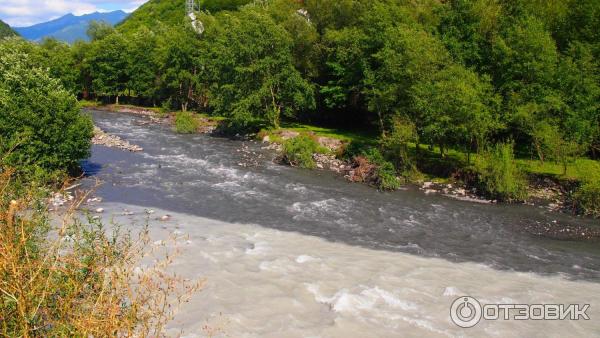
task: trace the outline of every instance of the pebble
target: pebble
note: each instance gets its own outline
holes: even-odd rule
[[[99,128],[94,126],[94,136],[91,142],[95,145],[100,145],[105,146],[111,148],[115,148],[127,151],[134,152],[139,152],[143,151],[143,148],[139,146],[130,144],[128,141],[124,140],[117,136],[108,134]]]
[[[103,213],[105,210],[102,208],[98,208],[94,211],[97,213]]]

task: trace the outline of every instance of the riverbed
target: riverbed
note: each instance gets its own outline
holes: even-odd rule
[[[350,183],[330,172],[301,170],[272,163],[273,154],[260,143],[235,141],[203,135],[177,135],[164,125],[147,124],[144,117],[104,112],[93,112],[94,121],[101,129],[142,147],[144,152],[133,153],[97,146],[84,166],[90,177],[104,182],[96,194],[103,198],[104,217],[132,227],[141,226],[147,218],[146,210],[153,209],[156,215],[172,215],[167,222],[150,219],[152,237],[160,239],[174,233],[189,236],[180,246],[185,250],[176,261],[175,270],[191,278],[207,278],[207,286],[184,307],[168,329],[173,336],[182,329],[188,337],[205,336],[204,326],[219,328],[218,336],[243,337],[401,337],[424,336],[592,336],[600,332],[600,244],[596,242],[571,242],[535,237],[522,230],[529,224],[585,224],[594,226],[597,221],[571,217],[530,206],[484,205],[427,195],[412,189],[390,193],[382,193],[363,185]],[[473,296],[483,303],[548,304],[590,304],[589,321],[483,321],[470,330],[461,329],[450,321],[449,309],[455,298],[466,295]]]

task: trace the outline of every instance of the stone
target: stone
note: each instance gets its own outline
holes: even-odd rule
[[[98,208],[94,211],[97,213],[103,213],[104,211],[104,209],[102,208]]]
[[[108,134],[99,128],[94,126],[94,136],[91,142],[95,145],[99,145],[111,148],[115,148],[120,149],[126,151],[135,152],[139,152],[143,151],[143,148],[139,146],[130,144],[128,141],[124,140],[117,136]]]

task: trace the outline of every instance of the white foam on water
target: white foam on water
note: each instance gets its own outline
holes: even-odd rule
[[[307,255],[299,255],[295,260],[298,264],[302,264],[312,262],[316,262],[320,261],[320,259]]]
[[[150,233],[154,241],[166,240],[171,232],[162,228],[176,225],[190,238],[180,244],[182,252],[172,269],[182,277],[195,279],[206,278],[207,286],[180,310],[168,327],[175,337],[182,329],[187,336],[206,336],[203,327],[208,324],[223,329],[214,337],[342,337],[346,338],[387,337],[535,336],[588,337],[600,333],[600,284],[583,281],[571,281],[564,278],[496,270],[480,264],[451,262],[435,258],[425,258],[404,253],[380,251],[346,245],[296,233],[268,229],[253,225],[231,224],[156,209],[157,215],[170,214],[173,221],[163,222],[150,220]],[[483,302],[499,302],[575,304],[593,304],[588,312],[592,321],[483,321],[466,332],[450,321],[449,309],[455,298],[464,295],[471,295]],[[105,217],[112,217],[113,210],[117,222],[128,224],[133,218],[117,216],[126,208],[143,222],[145,208],[104,203]],[[341,201],[326,200],[321,203],[301,205],[315,208],[328,208]]]

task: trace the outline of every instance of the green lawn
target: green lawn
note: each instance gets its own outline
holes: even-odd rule
[[[282,123],[281,130],[290,130],[302,133],[313,133],[319,136],[328,137],[340,140],[344,142],[358,142],[366,144],[375,144],[378,136],[376,133],[338,128],[330,128],[298,123]]]

